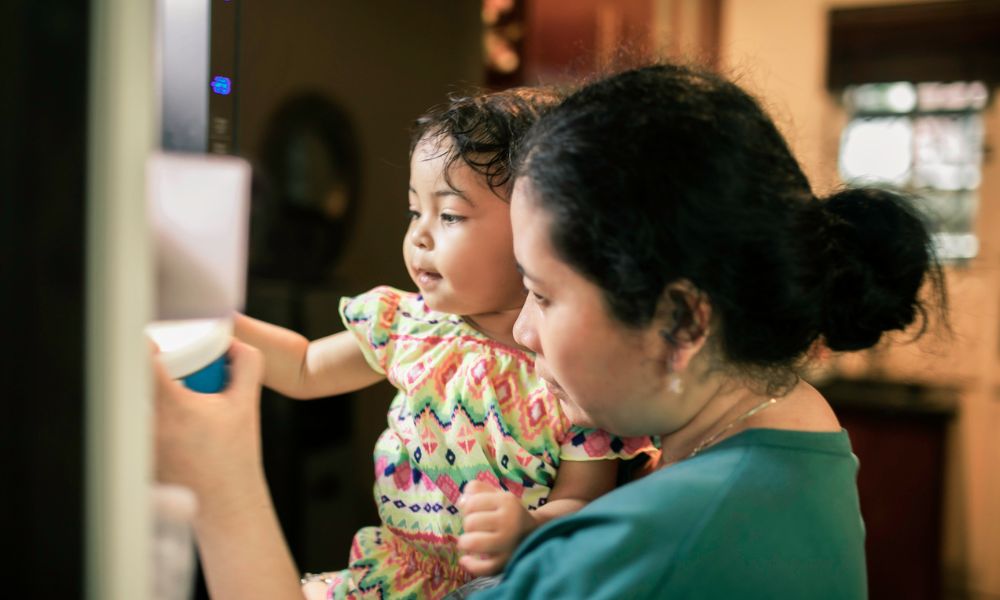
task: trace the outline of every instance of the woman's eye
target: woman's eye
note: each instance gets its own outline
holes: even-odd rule
[[[465,217],[449,213],[442,213],[440,217],[442,222],[446,224],[453,224],[461,222],[465,220]]]
[[[548,300],[546,297],[542,296],[535,291],[530,292],[534,299],[537,305],[541,307],[544,307],[548,305]]]
[[[412,221],[418,219],[420,216],[419,212],[416,211],[412,209],[408,209],[407,214],[408,220]]]

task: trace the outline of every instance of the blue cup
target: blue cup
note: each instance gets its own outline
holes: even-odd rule
[[[224,389],[228,382],[228,371],[226,367],[228,363],[227,357],[224,355],[216,359],[200,370],[182,379],[185,386],[194,391],[202,393],[215,393]]]
[[[180,381],[191,390],[202,393],[215,393],[224,389],[228,382],[227,355],[232,336],[232,319],[196,319],[194,320],[162,321],[151,323],[146,327],[146,333],[160,348],[159,359],[171,377]]]

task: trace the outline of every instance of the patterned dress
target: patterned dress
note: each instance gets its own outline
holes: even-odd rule
[[[466,482],[478,479],[517,495],[526,509],[536,509],[547,501],[561,460],[589,460],[632,457],[652,449],[650,438],[620,439],[602,431],[576,428],[567,421],[556,398],[549,393],[534,371],[532,355],[496,342],[469,325],[459,316],[431,311],[419,296],[384,286],[354,298],[342,298],[340,312],[346,326],[357,338],[370,365],[400,390],[390,405],[387,428],[377,441],[374,452],[376,479],[373,491],[383,525],[361,529],[353,540],[348,569],[333,574],[328,598],[440,598],[472,577],[458,565],[457,539],[463,528],[456,503]]]

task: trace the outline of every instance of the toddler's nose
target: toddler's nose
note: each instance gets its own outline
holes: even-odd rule
[[[412,244],[418,248],[428,250],[433,247],[433,239],[426,227],[422,225],[419,221],[415,221],[411,227],[411,230],[409,234],[409,239]]]

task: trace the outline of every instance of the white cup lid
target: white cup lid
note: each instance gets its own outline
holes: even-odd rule
[[[223,355],[231,343],[233,324],[231,319],[195,319],[191,320],[158,321],[148,324],[145,329],[146,333],[160,348],[159,359],[173,379],[180,379],[198,371]]]

